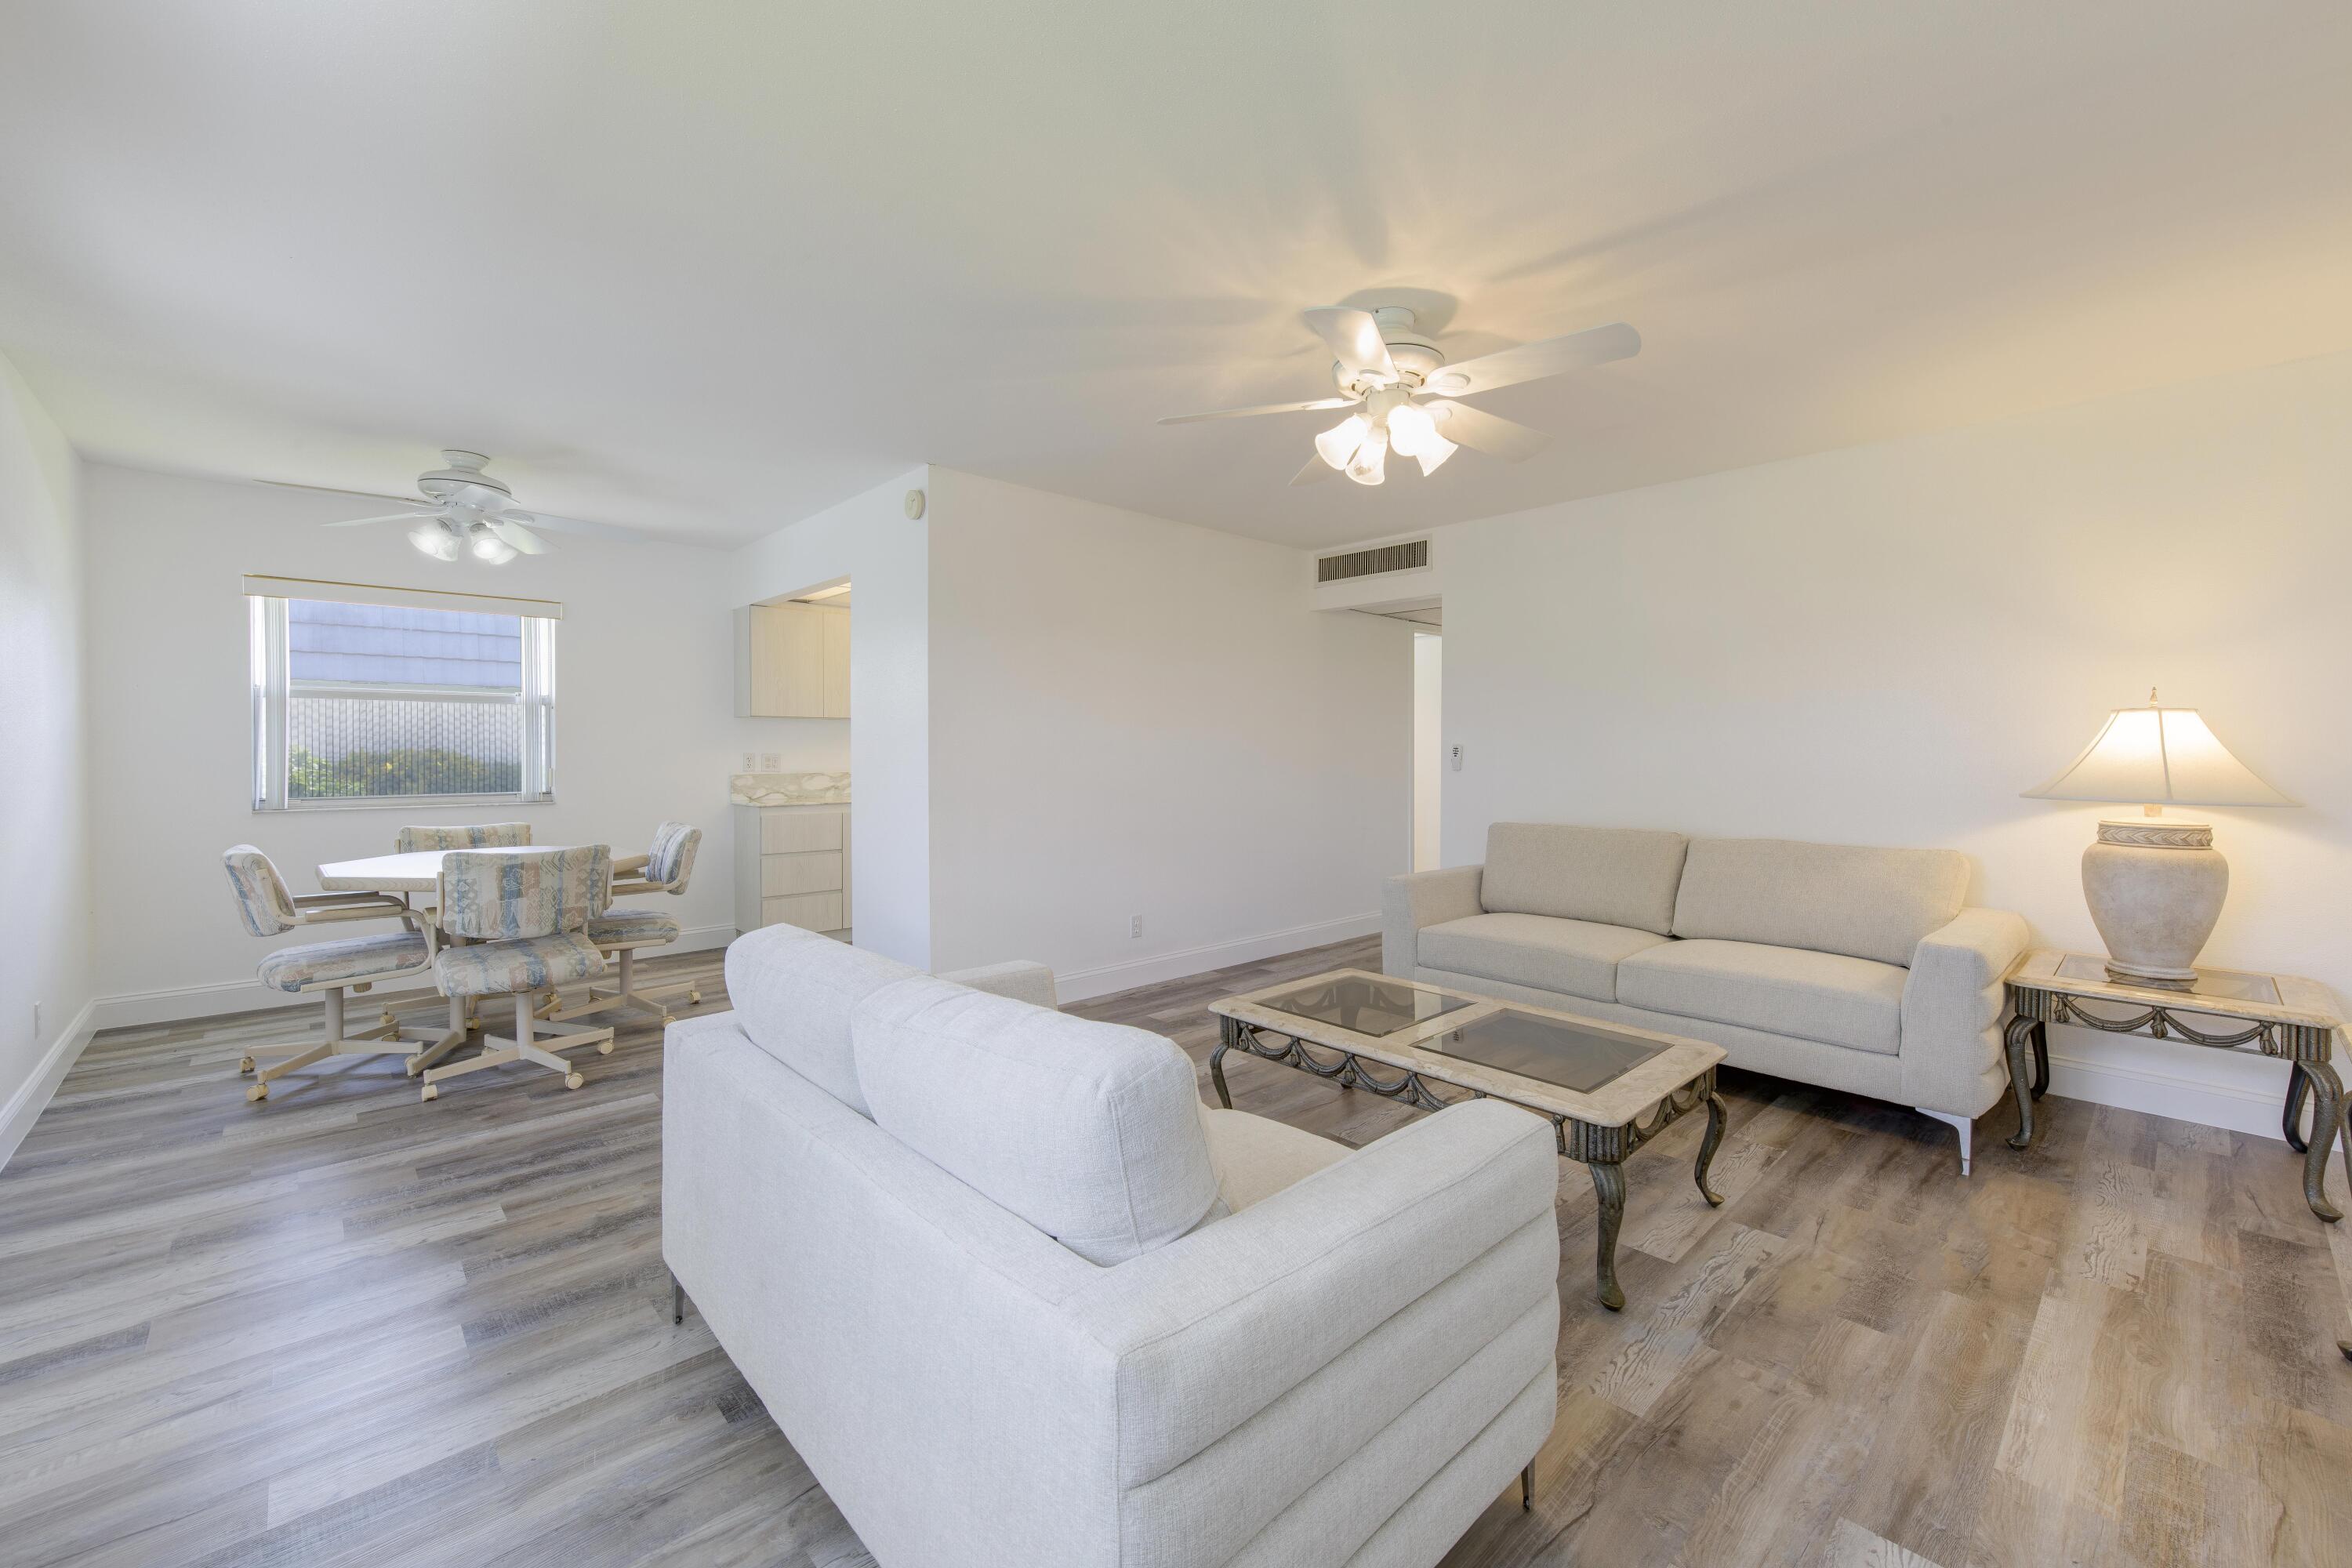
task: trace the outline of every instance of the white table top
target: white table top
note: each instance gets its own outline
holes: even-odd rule
[[[434,850],[391,854],[319,865],[316,869],[319,885],[323,892],[378,891],[386,892],[436,891],[443,856],[449,851]],[[526,854],[552,852],[569,846],[499,847],[506,852]]]

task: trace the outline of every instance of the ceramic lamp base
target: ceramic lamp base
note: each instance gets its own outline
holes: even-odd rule
[[[2210,825],[2157,818],[2102,820],[2096,841],[2085,850],[2082,863],[2084,896],[2094,921],[2108,950],[2109,977],[2122,983],[2188,991],[2196,982],[2195,960],[2210,936],[2225,900],[2229,878],[2226,859],[2213,848]]]

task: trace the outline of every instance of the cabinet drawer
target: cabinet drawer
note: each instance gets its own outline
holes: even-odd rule
[[[846,812],[775,811],[761,814],[761,844],[762,853],[771,855],[838,849],[842,847]]]
[[[824,892],[838,892],[843,887],[842,857],[836,850],[801,854],[763,856],[761,861],[761,896],[772,897]]]
[[[762,921],[764,924],[788,924],[815,931],[828,931],[844,929],[842,895],[836,891],[767,898],[762,900]]]

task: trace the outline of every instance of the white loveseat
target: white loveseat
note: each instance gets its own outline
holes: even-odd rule
[[[1970,869],[1958,851],[1701,837],[1658,831],[1497,822],[1490,827],[1486,863],[1392,878],[1383,890],[1383,968],[1391,974],[1706,1039],[1724,1047],[1734,1066],[1910,1105],[1958,1129],[1961,1173],[1969,1170],[1972,1123],[2009,1089],[1999,1035],[2006,973],[2029,942],[2028,925],[2017,913],[1963,907]]]
[[[739,939],[726,961],[733,1011],[671,1025],[664,1072],[663,1250],[672,1271],[776,1422],[883,1568],[1433,1563],[1529,1462],[1553,1426],[1559,1303],[1555,1154],[1544,1121],[1490,1101],[1454,1106],[1357,1151],[1277,1122],[1201,1105],[1192,1062],[1163,1037],[1052,1012],[1051,975],[1031,964],[937,979],[835,942],[778,925]]]

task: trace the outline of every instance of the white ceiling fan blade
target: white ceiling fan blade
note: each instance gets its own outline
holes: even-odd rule
[[[1355,406],[1358,399],[1336,396],[1324,399],[1220,410],[1162,418],[1158,423],[1164,426],[1218,419]]]
[[[1327,342],[1342,366],[1354,373],[1370,374],[1393,383],[1399,375],[1381,337],[1378,321],[1368,311],[1342,307],[1317,307],[1303,312],[1306,324]]]
[[[1521,461],[1543,450],[1552,439],[1548,435],[1467,405],[1436,400],[1424,405],[1436,421],[1438,432],[1454,443],[1514,461]]]
[[[334,528],[360,526],[390,521],[404,521],[430,519],[438,515],[431,512],[408,512],[365,518],[331,521],[320,526]]]
[[[1427,378],[1424,390],[1450,397],[1475,394],[1632,357],[1641,350],[1641,336],[1631,325],[1620,322],[1528,343],[1441,367]]]
[[[550,552],[552,548],[538,534],[526,526],[523,520],[532,514],[509,512],[486,521],[493,533],[524,553],[535,554]]]
[[[1307,463],[1288,483],[1294,487],[1315,483],[1336,476],[1340,471],[1332,468],[1318,454],[1310,457]]]

